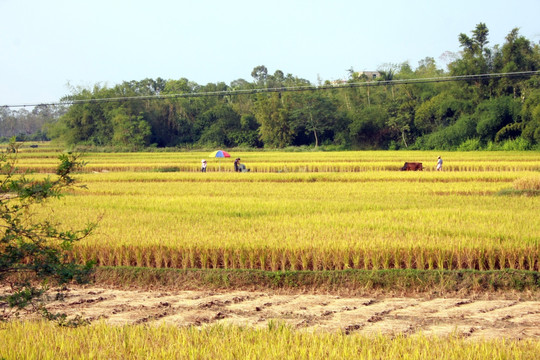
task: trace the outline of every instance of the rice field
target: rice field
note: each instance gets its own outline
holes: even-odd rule
[[[74,248],[71,257],[80,261],[95,259],[98,266],[127,266],[170,268],[291,270],[394,269],[475,269],[482,270],[517,269],[540,272],[540,154],[533,152],[486,152],[454,153],[416,152],[230,152],[233,158],[240,157],[252,172],[234,174],[231,159],[210,159],[207,152],[93,153],[84,156],[87,165],[77,178],[87,188],[76,188],[60,199],[34,209],[34,215],[80,228],[90,221],[100,221],[97,231]],[[28,321],[0,323],[0,358],[111,358],[275,359],[340,359],[347,358],[534,359],[540,351],[540,343],[535,340],[488,339],[471,341],[457,334],[447,337],[425,336],[421,334],[388,336],[300,331],[277,322],[261,328],[216,325],[180,327],[167,325],[137,325],[113,326],[98,321],[87,327],[62,328],[50,323]],[[52,173],[57,165],[58,150],[41,144],[37,149],[24,147],[19,155],[19,171],[34,171],[37,178]],[[405,161],[424,162],[423,172],[397,172]],[[444,172],[433,171],[439,154],[444,160]],[[200,159],[208,159],[208,173],[199,173]]]
[[[438,155],[444,159],[444,171],[474,172],[497,171],[540,171],[540,155],[536,152],[445,152],[423,151],[352,151],[330,152],[311,151],[299,152],[269,151],[231,151],[232,159],[218,159],[209,157],[209,152],[193,151],[191,152],[148,152],[126,153],[89,153],[85,156],[88,163],[85,172],[100,172],[104,171],[119,172],[175,171],[196,172],[200,170],[201,160],[205,158],[208,162],[208,172],[233,172],[233,159],[239,156],[251,172],[270,173],[315,173],[319,172],[330,173],[341,172],[390,171],[397,170],[402,167],[404,162],[423,162],[424,171],[435,171]],[[38,172],[52,172],[56,166],[58,154],[63,151],[49,144],[40,144],[38,148],[22,147],[19,156],[21,169],[28,169]]]
[[[209,159],[208,173],[197,172],[201,158],[209,154],[199,152],[155,153],[88,154],[86,172],[77,177],[88,189],[77,189],[69,195],[41,210],[41,216],[68,220],[79,228],[87,221],[102,218],[96,235],[77,246],[72,256],[82,261],[96,258],[98,265],[176,268],[293,270],[392,269],[463,269],[496,270],[504,268],[539,271],[540,203],[538,196],[499,196],[498,192],[510,188],[529,187],[539,183],[540,155],[533,152],[497,152],[443,153],[444,172],[433,171],[437,153],[423,152],[293,152],[255,152],[232,153],[232,158],[241,157],[252,173],[233,173],[231,159]],[[21,153],[21,168],[45,172],[57,163],[54,152],[27,151]],[[422,172],[397,172],[404,162],[413,160],[434,164]]]
[[[298,331],[279,323],[270,323],[267,328],[254,329],[232,326],[213,325],[201,329],[193,327],[183,328],[168,325],[154,326],[143,325],[113,326],[97,323],[90,327],[68,328],[58,328],[55,324],[39,322],[14,322],[5,324],[0,323],[0,338],[2,342],[0,357],[8,359],[56,359],[60,358],[111,359],[357,359],[535,359],[540,351],[540,342],[533,340],[507,340],[501,339],[470,341],[458,335],[442,338],[419,335],[409,337],[402,335],[394,337],[386,336],[364,336],[356,334],[334,333],[322,333],[314,334]]]

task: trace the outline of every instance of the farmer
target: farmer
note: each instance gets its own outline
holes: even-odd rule
[[[206,160],[203,159],[202,162],[201,168],[201,172],[206,172],[207,166],[207,164]]]
[[[234,162],[234,170],[235,172],[239,172],[241,171],[240,168],[240,158],[236,158]]]
[[[437,171],[442,171],[442,167],[443,161],[441,157],[439,155],[436,168]]]

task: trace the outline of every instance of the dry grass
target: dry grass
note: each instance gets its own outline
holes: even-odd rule
[[[531,176],[523,178],[518,179],[513,182],[513,188],[517,190],[529,190],[540,191],[540,175],[534,175],[536,176]]]

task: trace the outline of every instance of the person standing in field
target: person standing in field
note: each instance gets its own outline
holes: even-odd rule
[[[201,168],[201,172],[206,172],[207,166],[207,164],[206,160],[203,159],[202,162]]]
[[[441,157],[439,155],[436,168],[437,171],[442,171],[442,167],[443,161]]]
[[[239,172],[240,170],[240,158],[236,158],[234,162],[234,170],[235,172]]]

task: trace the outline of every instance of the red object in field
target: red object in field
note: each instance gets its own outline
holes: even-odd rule
[[[404,171],[422,171],[423,169],[422,163],[414,162],[405,162],[404,166],[399,170]]]

